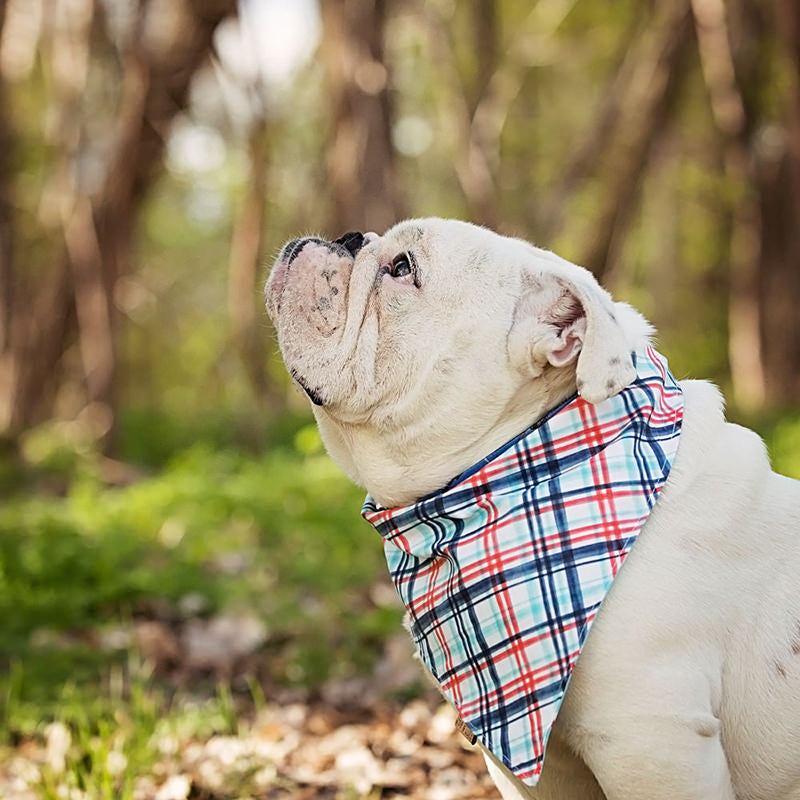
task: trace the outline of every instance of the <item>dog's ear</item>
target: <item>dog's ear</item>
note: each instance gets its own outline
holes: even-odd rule
[[[525,288],[516,308],[513,325],[509,335],[509,355],[516,368],[533,377],[539,376],[548,364],[557,367],[564,367],[576,361],[576,385],[579,394],[590,403],[598,403],[616,394],[633,381],[636,374],[629,343],[617,319],[612,299],[596,282],[590,273],[573,277],[563,274],[545,273],[525,275]]]

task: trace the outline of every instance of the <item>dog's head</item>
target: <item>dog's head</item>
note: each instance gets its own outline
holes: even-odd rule
[[[626,304],[614,303],[589,272],[523,241],[455,220],[427,219],[401,222],[382,235],[351,233],[333,242],[308,237],[287,242],[275,263],[266,288],[267,307],[277,330],[280,348],[289,371],[310,398],[325,443],[334,460],[385,505],[405,502],[435,489],[531,423],[575,390],[593,404],[618,392],[635,378],[631,353],[651,332],[646,322]]]

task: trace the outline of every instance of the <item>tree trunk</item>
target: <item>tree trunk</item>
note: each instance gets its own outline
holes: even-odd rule
[[[0,358],[9,345],[9,327],[13,302],[13,285],[11,268],[12,248],[12,226],[10,192],[13,138],[6,106],[5,87],[0,82]],[[5,19],[6,0],[0,0],[0,40]],[[0,410],[0,420],[3,415]]]
[[[637,19],[625,36],[622,45],[622,53],[607,85],[601,93],[597,112],[586,127],[583,136],[567,160],[556,185],[542,203],[541,220],[537,227],[538,236],[543,243],[549,243],[563,227],[568,205],[575,193],[588,177],[595,172],[611,142],[616,131],[620,116],[628,104],[626,99],[639,69],[647,29],[653,22],[649,19],[643,23]]]
[[[607,155],[600,177],[603,187],[603,198],[599,212],[595,215],[578,260],[583,265],[590,269],[601,279],[610,266],[632,216],[640,190],[643,172],[653,143],[665,127],[669,115],[670,105],[680,78],[685,55],[691,42],[691,19],[687,0],[661,0],[656,9],[657,16],[636,68],[636,73],[616,125],[617,136],[615,144]]]
[[[763,369],[760,324],[761,309],[758,298],[758,269],[762,239],[762,229],[759,211],[760,197],[750,138],[753,124],[748,118],[747,107],[740,82],[751,77],[754,67],[752,57],[735,65],[726,6],[722,0],[692,0],[692,5],[702,68],[714,121],[722,137],[724,152],[724,169],[736,193],[731,213],[730,274],[728,325],[728,349],[735,401],[742,410],[751,411],[761,406],[765,398],[765,378]]]
[[[470,101],[469,105],[470,115],[473,116],[488,88],[491,79],[497,67],[499,35],[497,0],[475,0],[471,7],[474,50],[477,63],[476,76],[473,86],[470,91]]]
[[[327,180],[332,209],[329,231],[338,235],[348,230],[373,230],[381,232],[401,216],[401,204],[397,188],[391,134],[392,117],[389,90],[389,78],[384,56],[384,34],[388,5],[387,0],[325,0],[321,6],[324,33],[321,48],[331,109],[332,127],[329,134],[326,157]]]
[[[140,203],[159,167],[170,122],[186,105],[190,80],[211,49],[214,29],[224,17],[236,11],[236,0],[205,0],[201,2],[177,2],[169,8],[143,0],[127,49],[122,54],[123,71],[121,97],[111,155],[101,160],[107,167],[96,189],[79,184],[77,162],[93,146],[84,129],[85,70],[101,26],[91,21],[92,0],[84,0],[83,15],[72,13],[61,16],[73,26],[54,30],[45,60],[50,66],[58,94],[54,99],[60,120],[56,172],[42,201],[55,209],[64,242],[63,254],[45,281],[27,281],[25,299],[16,301],[10,327],[12,346],[5,370],[4,403],[8,413],[3,425],[12,435],[50,415],[64,355],[77,334],[88,402],[98,404],[111,422],[115,418],[116,344],[119,322],[113,296],[116,282],[129,268],[131,237]],[[146,16],[160,13],[174,15],[167,25]],[[68,58],[84,70],[64,70],[61,59]]]
[[[766,400],[773,407],[797,406],[800,401],[800,242],[800,91],[800,9],[794,0],[779,0],[777,18],[790,63],[793,82],[787,94],[783,124],[783,148],[776,159],[763,158],[759,165],[759,181],[761,201],[760,218],[763,236],[759,269],[761,337]]]
[[[256,399],[264,401],[271,392],[265,370],[266,358],[260,335],[261,305],[261,294],[257,285],[261,278],[261,254],[266,207],[268,168],[270,141],[268,123],[262,119],[255,126],[249,137],[248,146],[250,165],[248,181],[234,225],[230,251],[228,304],[233,344],[243,364]]]
[[[11,341],[12,311],[14,307],[14,278],[12,265],[13,251],[12,233],[13,233],[11,196],[12,171],[11,166],[14,141],[10,120],[11,116],[8,112],[5,85],[0,81],[0,435],[8,426],[11,415],[8,388],[13,381],[13,361],[11,357]],[[0,0],[0,41],[2,36],[6,13],[6,0]]]
[[[431,50],[435,57],[445,85],[439,107],[441,119],[454,127],[455,137],[453,148],[454,170],[472,220],[493,229],[499,228],[496,175],[499,158],[496,147],[501,129],[494,125],[497,115],[494,108],[499,99],[493,85],[508,84],[508,80],[498,81],[498,76],[516,78],[515,65],[506,60],[501,70],[497,68],[498,43],[495,38],[497,33],[496,8],[493,2],[479,2],[472,7],[473,51],[480,52],[475,80],[470,84],[462,74],[456,53],[456,46],[449,25],[442,21],[434,9],[428,9],[425,15]]]

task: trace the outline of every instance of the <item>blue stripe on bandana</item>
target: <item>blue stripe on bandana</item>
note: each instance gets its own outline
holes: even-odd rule
[[[649,348],[633,355],[638,378],[617,395],[594,406],[575,395],[523,433],[462,474],[442,490],[405,507],[384,510],[368,495],[361,513],[381,534],[391,577],[410,616],[412,635],[421,657],[472,733],[523,782],[535,786],[541,771],[546,743],[575,663],[597,611],[657,499],[677,451],[683,414],[683,396],[663,357]]]

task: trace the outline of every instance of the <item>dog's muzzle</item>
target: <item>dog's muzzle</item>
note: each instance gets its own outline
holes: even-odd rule
[[[265,287],[265,293],[268,309],[273,317],[280,307],[280,299],[287,281],[289,272],[293,263],[301,254],[308,244],[312,243],[326,248],[336,255],[354,259],[358,253],[368,241],[369,234],[365,235],[358,231],[352,231],[344,234],[335,240],[329,241],[316,237],[304,237],[291,240],[284,245],[273,267],[270,278]]]

